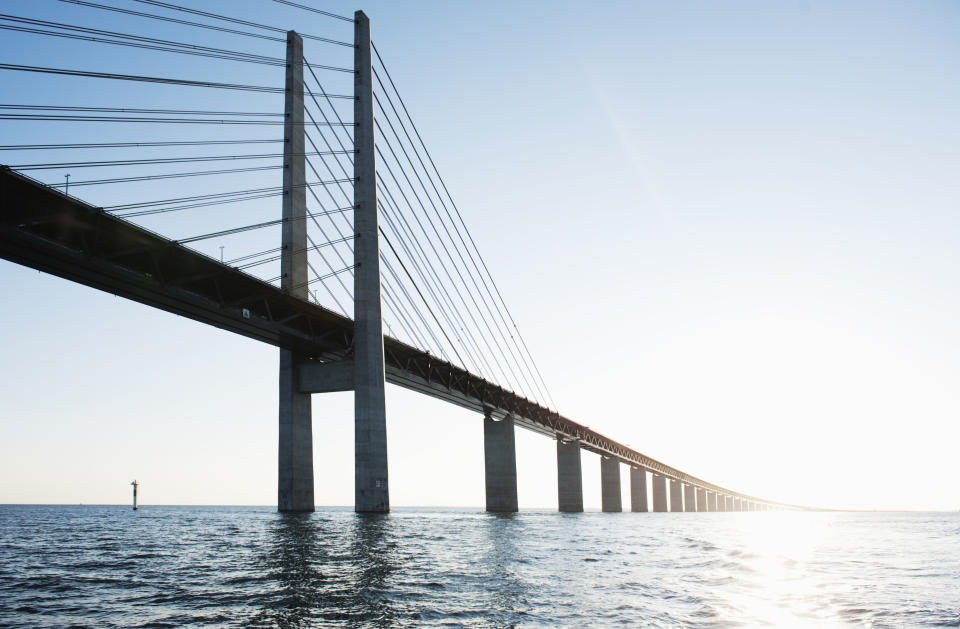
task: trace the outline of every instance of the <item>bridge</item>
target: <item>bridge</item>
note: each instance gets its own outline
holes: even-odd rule
[[[466,259],[458,250],[460,284],[443,280],[421,245],[428,237],[417,237],[410,226],[417,203],[426,212],[422,197],[411,203],[412,190],[422,189],[441,220],[436,199],[443,203],[431,161],[401,98],[370,37],[370,22],[362,11],[348,18],[285,2],[353,25],[353,41],[345,43],[353,50],[353,68],[321,66],[304,61],[304,41],[324,39],[292,31],[284,32],[285,57],[280,60],[233,51],[146,38],[7,16],[7,27],[28,28],[50,37],[84,35],[104,44],[149,46],[180,54],[203,53],[234,61],[267,63],[284,69],[283,88],[257,88],[283,94],[282,186],[98,207],[69,194],[69,183],[48,185],[27,176],[26,171],[102,164],[95,162],[3,166],[0,170],[0,258],[279,347],[278,448],[278,510],[298,512],[314,510],[311,395],[353,390],[355,403],[355,508],[359,513],[390,511],[385,392],[387,382],[472,410],[482,419],[487,511],[518,511],[515,431],[518,426],[556,441],[558,510],[583,512],[581,450],[601,455],[602,511],[621,512],[621,464],[630,467],[630,511],[744,511],[800,508],[725,488],[686,473],[574,421],[550,407],[548,391],[497,290],[468,249]],[[145,215],[266,197],[281,197],[279,218],[174,240],[132,222]],[[190,248],[191,243],[272,227],[281,229],[278,246],[228,262]],[[115,110],[119,122],[132,121],[130,114],[170,115],[156,120],[185,122],[192,115],[201,124],[242,112]],[[250,90],[257,86],[84,72],[90,78],[142,82],[170,82],[217,89]],[[178,20],[196,29],[237,19],[152,0],[144,3],[206,20]],[[331,95],[315,75],[320,69],[347,70],[353,81],[353,94]],[[353,261],[339,266],[323,258],[329,270],[319,273],[311,264],[310,254],[347,246]],[[330,303],[322,303],[309,286],[338,281],[352,302],[353,317],[329,288]],[[470,279],[499,334],[462,309],[484,311],[472,294],[468,303],[459,290],[472,287],[461,273],[478,272]],[[1,70],[77,76],[77,69],[0,65]],[[327,217],[338,234],[315,241],[307,229]],[[249,269],[278,261],[280,274],[273,278],[257,277]],[[345,123],[332,102],[339,97],[353,105],[353,120]],[[70,117],[39,107],[23,106],[37,117]],[[505,344],[494,351],[482,336],[484,327]],[[401,142],[404,135],[410,147],[424,150],[414,162]],[[137,178],[116,178],[81,182],[98,186]],[[330,178],[324,179],[310,157],[320,157]],[[88,116],[96,108],[61,108]],[[164,176],[192,176],[227,172],[220,170]],[[458,288],[460,307],[444,287]],[[134,12],[144,19],[160,19],[161,14]],[[434,234],[453,237],[448,225]],[[352,291],[340,278],[353,275]],[[330,157],[343,172],[330,168]]]

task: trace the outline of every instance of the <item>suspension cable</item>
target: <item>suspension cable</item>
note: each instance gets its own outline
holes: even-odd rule
[[[226,156],[205,156],[178,158],[155,158],[132,160],[122,160],[87,162],[71,162],[10,165],[10,167],[19,170],[40,170],[62,168],[72,168],[110,166],[147,165],[175,163],[186,163],[256,159],[269,159],[284,158],[284,153],[274,154],[230,155]]]
[[[444,271],[468,316],[477,330],[481,329],[474,316],[473,311],[467,303],[459,287],[455,281],[447,265],[443,263],[442,259],[433,241],[429,238],[428,233],[420,222],[417,214],[413,211],[413,207],[402,188],[388,161],[378,146],[374,146],[379,157],[379,162],[383,164],[414,216],[423,231],[427,241]],[[429,214],[427,214],[422,202],[411,185],[408,179],[408,185],[421,206],[426,217],[437,238],[440,239],[439,232],[433,224]],[[481,333],[480,338],[483,342],[491,356],[496,356],[486,336]],[[512,389],[514,387],[502,365],[499,370],[501,376]],[[454,271],[459,274],[459,270],[454,264]],[[447,246],[440,240],[441,247],[445,248]],[[386,139],[381,130],[381,136],[386,142]],[[395,162],[399,165],[399,160],[397,160],[394,153]],[[452,261],[454,260],[448,253],[447,257]],[[401,174],[406,178],[406,174],[401,170]],[[491,369],[491,373],[497,372]],[[389,149],[389,142],[386,143]],[[392,147],[390,152],[393,154]],[[378,124],[376,120],[374,124]]]
[[[0,104],[0,110],[68,111],[79,112],[83,111],[105,113],[165,114],[176,115],[206,115],[229,116],[248,116],[281,117],[286,114],[275,112],[218,111],[212,110],[149,109],[137,108],[102,107],[88,106],[27,105],[21,104]]]
[[[179,11],[225,21],[251,27],[258,28],[272,32],[286,33],[285,29],[265,25],[257,23],[190,8],[156,0],[134,0],[135,2],[165,8],[170,10]],[[354,47],[351,43],[300,33],[299,34],[304,38],[322,42],[340,45],[348,47]]]
[[[218,52],[210,52],[203,50],[198,46],[176,42],[166,45],[152,44],[139,41],[124,41],[118,33],[115,40],[90,34],[81,34],[87,32],[76,26],[70,29],[79,31],[78,33],[62,32],[51,30],[6,24],[0,24],[0,29],[10,31],[36,35],[48,36],[87,42],[113,45],[180,54],[184,54],[209,58],[276,66],[286,65],[283,61],[270,58],[263,58],[245,53],[236,53],[232,51]],[[71,27],[65,26],[60,28],[66,29]],[[343,69],[341,71],[347,72],[349,70]]]
[[[413,230],[390,191],[382,177],[378,175],[378,189],[380,193],[382,214],[388,225],[398,237],[398,241],[419,275],[432,299],[437,304],[471,362],[473,369],[480,375],[492,379],[495,374],[459,309],[455,305],[453,299],[418,238],[414,235]],[[413,249],[419,256],[412,256],[406,242],[408,238],[413,244]],[[397,220],[404,229],[398,229],[393,221]],[[386,210],[391,210],[394,214],[394,220]],[[419,218],[415,214],[414,218],[419,222]],[[428,271],[424,276],[423,268]],[[463,364],[464,368],[472,366]],[[439,299],[438,294],[444,298]]]
[[[285,189],[285,186],[260,188],[237,191],[224,192],[167,199],[109,206],[105,206],[104,209],[115,211],[129,209],[146,207],[198,200],[204,200],[256,193],[274,192],[279,191],[282,193]],[[293,188],[306,187],[320,182],[306,182],[308,183],[294,185]]]
[[[371,46],[405,114],[407,119],[444,191],[466,233],[468,239],[476,252],[486,276],[493,288],[502,307],[519,339],[524,351],[529,359],[537,376],[553,406],[557,406],[535,361],[507,306],[505,301],[484,260],[450,192],[420,134],[401,95],[397,89],[392,77],[382,58],[375,44],[371,41]]]
[[[183,244],[250,231],[273,226],[280,225],[287,222],[292,222],[302,220],[306,220],[307,215],[314,216],[318,216],[322,214],[330,214],[343,212],[353,209],[352,207],[345,207],[326,211],[319,213],[307,213],[304,217],[284,218],[234,228],[176,240],[172,242],[179,244]],[[239,261],[239,259],[233,261]]]
[[[0,120],[21,121],[47,121],[70,122],[116,122],[160,124],[202,124],[235,125],[275,126],[284,125],[285,121],[263,120],[248,120],[205,118],[169,118],[147,117],[115,116],[71,115],[27,114],[6,114],[0,113]]]
[[[95,78],[178,85],[193,87],[205,87],[209,88],[270,93],[284,93],[286,88],[276,87],[225,83],[156,77],[98,72],[11,64],[0,64],[0,70],[22,71],[40,73]],[[353,95],[327,95],[331,98],[353,100]]]
[[[283,165],[271,165],[269,166],[264,166],[244,168],[196,171],[176,173],[107,179],[79,181],[75,181],[67,183],[60,183],[48,184],[52,187],[58,187],[100,185],[135,182],[187,177],[237,173],[281,169]]]
[[[283,143],[284,139],[255,139],[251,140],[220,140],[136,142],[96,143],[48,144],[0,145],[0,150],[56,150],[102,148],[129,148],[152,147],[187,146],[225,145],[236,144]]]
[[[355,21],[354,18],[343,16],[296,3],[286,0],[274,0],[272,1],[287,5],[329,17],[353,23]]]
[[[246,196],[194,203],[185,205],[166,207],[155,209],[137,211],[120,214],[112,214],[116,217],[125,219],[128,218],[167,213],[189,209],[234,203],[272,197],[280,196],[284,194],[282,190],[257,194]]]
[[[61,2],[110,11],[168,22],[191,26],[211,30],[233,34],[279,42],[286,42],[285,38],[238,30],[203,23],[193,22],[171,17],[137,11],[81,0],[58,0]]]
[[[480,296],[480,302],[483,302],[487,312],[493,321],[492,328],[460,270],[460,266],[467,267],[465,259],[425,185],[391,119],[376,93],[374,93],[375,102],[380,109],[398,145],[436,216],[459,259],[460,265],[454,259],[429,215],[418,190],[413,184],[394,150],[390,141],[384,133],[379,120],[375,120],[378,129],[413,194],[417,199],[420,206],[455,270],[482,322],[487,331],[491,335],[493,342],[517,386],[525,385],[527,391],[532,393],[536,390],[531,384],[515,355],[509,349],[509,343],[502,329],[497,323],[488,303]],[[467,275],[472,280],[473,286],[477,293],[481,292],[475,276],[468,271]],[[493,329],[497,330],[501,338],[507,346],[508,352],[504,350]],[[513,367],[514,362],[517,366],[517,371]],[[471,312],[471,319],[476,323]],[[517,377],[518,370],[521,375]],[[510,358],[506,357],[509,352]]]

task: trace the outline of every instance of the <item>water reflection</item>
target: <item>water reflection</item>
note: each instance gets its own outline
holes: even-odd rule
[[[269,530],[263,568],[267,574],[268,585],[260,612],[249,622],[247,626],[276,626],[290,629],[330,624],[371,627],[384,627],[393,625],[394,613],[387,593],[387,580],[395,568],[391,554],[395,546],[390,540],[389,530],[390,522],[389,516],[352,515],[336,522],[317,514],[278,513]]]
[[[351,546],[353,557],[353,579],[354,607],[357,613],[353,620],[365,626],[383,627],[392,626],[395,614],[387,590],[388,579],[396,568],[395,557],[396,543],[391,534],[391,517],[385,514],[355,514],[353,522],[353,541]]]
[[[484,522],[484,551],[482,568],[487,574],[483,575],[489,583],[489,591],[488,606],[492,620],[508,623],[527,607],[525,582],[518,574],[518,564],[526,563],[527,559],[517,544],[517,539],[522,537],[524,526],[521,518],[514,514],[489,514]]]

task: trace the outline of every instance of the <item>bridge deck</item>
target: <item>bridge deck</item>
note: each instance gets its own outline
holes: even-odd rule
[[[270,344],[294,350],[314,361],[327,362],[348,358],[352,352],[353,320],[285,293],[270,284],[8,169],[3,166],[0,170],[0,257],[8,260]],[[398,340],[384,336],[387,381],[482,413],[486,409],[498,416],[512,415],[519,426],[554,437],[579,440],[583,448],[713,491],[754,499],[695,478],[638,452],[493,383]]]

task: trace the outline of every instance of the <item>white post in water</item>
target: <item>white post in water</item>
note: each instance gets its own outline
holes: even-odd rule
[[[133,510],[138,510],[137,501],[137,493],[138,481],[134,480],[131,484],[133,488]]]

